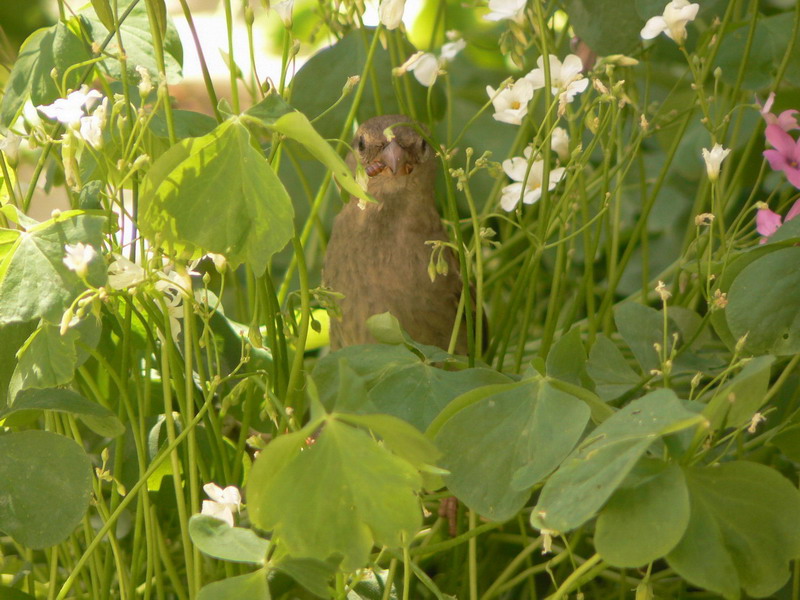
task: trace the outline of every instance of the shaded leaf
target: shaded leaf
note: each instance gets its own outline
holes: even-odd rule
[[[96,403],[88,400],[74,391],[58,388],[30,389],[17,393],[12,406],[5,410],[0,412],[0,419],[19,412],[50,410],[70,414],[79,418],[91,429],[102,436],[115,437],[123,434],[125,430],[124,426],[112,411]]]
[[[757,463],[738,461],[710,467],[696,467],[685,471],[690,496],[691,512],[690,523],[682,540],[667,557],[670,566],[689,582],[721,594],[726,598],[740,598],[739,587],[752,597],[766,597],[776,592],[788,581],[790,561],[800,556],[800,494],[792,484],[773,469]]]
[[[702,422],[703,417],[686,410],[671,390],[662,389],[650,393],[630,403],[605,421],[586,437],[545,484],[531,518],[532,523],[536,528],[565,532],[579,526],[594,516],[618,487],[651,444],[660,436],[687,428]]]
[[[664,556],[678,544],[686,529],[690,518],[689,497],[683,473],[677,465],[650,459],[643,459],[611,497],[598,516],[595,534],[595,546],[605,561],[617,567],[639,567]]]
[[[586,368],[588,374],[595,383],[597,394],[604,400],[608,401],[618,398],[641,383],[641,377],[633,370],[625,359],[622,353],[612,341],[603,334],[599,334],[596,338],[591,350]]]
[[[462,404],[468,396],[470,402],[447,419],[435,435],[436,445],[444,454],[439,463],[451,473],[443,478],[448,487],[459,499],[485,517],[503,521],[517,513],[528,500],[531,487],[550,473],[574,447],[588,422],[590,411],[584,403],[540,380],[529,380],[521,383],[480,388],[455,400],[453,404]]]
[[[89,458],[77,443],[65,437],[49,432],[33,430],[0,435],[0,493],[0,528],[22,545],[36,549],[58,544],[67,538],[83,517],[88,507],[91,496],[91,464]]]
[[[765,402],[770,380],[771,366],[775,360],[774,356],[767,355],[752,359],[741,371],[724,385],[716,388],[704,398],[708,403],[702,414],[709,419],[710,425],[714,430],[723,427],[739,427],[749,422],[754,414]]]
[[[546,371],[548,376],[565,381],[579,386],[583,384],[582,378],[585,374],[587,357],[582,341],[579,327],[573,327],[569,332],[561,336],[548,353],[546,363]]]
[[[737,339],[747,334],[745,349],[756,354],[790,355],[800,352],[800,299],[796,292],[800,283],[800,247],[789,247],[779,249],[748,264],[733,281],[728,294],[728,304],[725,312],[732,336]]]

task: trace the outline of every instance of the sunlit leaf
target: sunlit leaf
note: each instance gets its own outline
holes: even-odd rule
[[[240,600],[270,600],[271,597],[267,583],[267,574],[265,569],[261,569],[249,574],[232,577],[208,584],[201,589],[197,596],[197,600],[229,600],[233,598]]]
[[[246,261],[259,276],[264,272],[271,256],[285,246],[293,233],[293,210],[291,201],[279,179],[261,153],[252,146],[249,131],[235,118],[222,124],[206,136],[181,140],[154,163],[142,185],[141,200],[142,214],[141,229],[150,238],[195,249],[224,254],[233,267]]]
[[[228,561],[259,564],[264,563],[269,545],[268,541],[256,535],[252,530],[238,527],[232,527],[226,522],[217,518],[201,514],[192,516],[189,521],[189,533],[193,542],[201,552],[210,556]]]
[[[281,436],[272,441],[253,464],[247,488],[248,507],[253,523],[261,529],[274,531],[292,556],[323,560],[336,554],[343,558],[343,568],[348,571],[365,565],[372,545],[396,547],[408,542],[421,525],[421,511],[416,494],[421,485],[421,477],[414,467],[377,442],[366,432],[339,421],[334,415],[326,418],[313,443],[307,443],[306,439],[316,428]]]
[[[64,311],[72,301],[87,286],[78,276],[64,265],[65,244],[82,243],[92,245],[97,251],[100,247],[105,218],[83,214],[78,211],[70,211],[55,219],[51,219],[28,231],[20,232],[12,247],[0,262],[0,325],[16,322],[29,321],[43,317],[54,323],[59,323]],[[106,266],[99,254],[89,264],[88,281],[98,287],[104,285],[106,278]]]

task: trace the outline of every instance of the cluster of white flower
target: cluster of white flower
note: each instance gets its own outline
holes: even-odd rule
[[[525,204],[533,204],[541,198],[544,181],[544,161],[533,157],[533,146],[527,146],[524,151],[524,157],[513,157],[502,162],[503,171],[515,182],[504,187],[502,191],[501,206],[505,211],[513,211],[521,200]],[[550,170],[547,180],[547,190],[553,190],[563,177],[565,172],[565,167],[559,167]]]
[[[537,58],[537,68],[507,87],[496,90],[491,86],[485,87],[495,109],[494,118],[501,122],[519,125],[527,114],[527,107],[535,91],[545,87],[546,83],[544,56]],[[564,113],[566,105],[574,100],[576,95],[584,91],[588,86],[588,81],[581,73],[583,66],[579,57],[573,54],[568,54],[563,62],[551,54],[548,61],[551,93],[559,99],[559,115]]]
[[[106,122],[108,113],[108,99],[96,90],[91,90],[85,85],[79,89],[68,94],[66,98],[59,98],[49,105],[41,105],[36,107],[40,112],[49,118],[58,121],[67,127],[67,134],[72,133],[96,149],[102,148],[102,129]],[[91,109],[97,105],[93,112]]]

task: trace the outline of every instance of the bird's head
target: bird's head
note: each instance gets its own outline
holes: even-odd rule
[[[353,152],[351,160],[357,160],[363,167],[368,177],[368,191],[377,195],[395,188],[406,188],[417,183],[431,186],[435,175],[435,152],[416,129],[399,123],[410,123],[411,119],[403,115],[385,115],[368,119],[358,128],[352,144]],[[387,140],[387,129],[392,131]]]

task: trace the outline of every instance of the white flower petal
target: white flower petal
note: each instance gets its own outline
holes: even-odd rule
[[[640,38],[647,40],[652,39],[658,36],[659,34],[668,30],[666,22],[662,16],[655,16],[650,18],[640,32]]]
[[[379,18],[381,23],[388,29],[392,30],[398,28],[402,22],[402,19],[405,6],[405,0],[381,0],[379,8]]]
[[[435,83],[439,70],[439,64],[437,59],[433,53],[424,53],[413,62],[407,66],[407,70],[412,72],[419,83],[426,87],[430,87]]]

